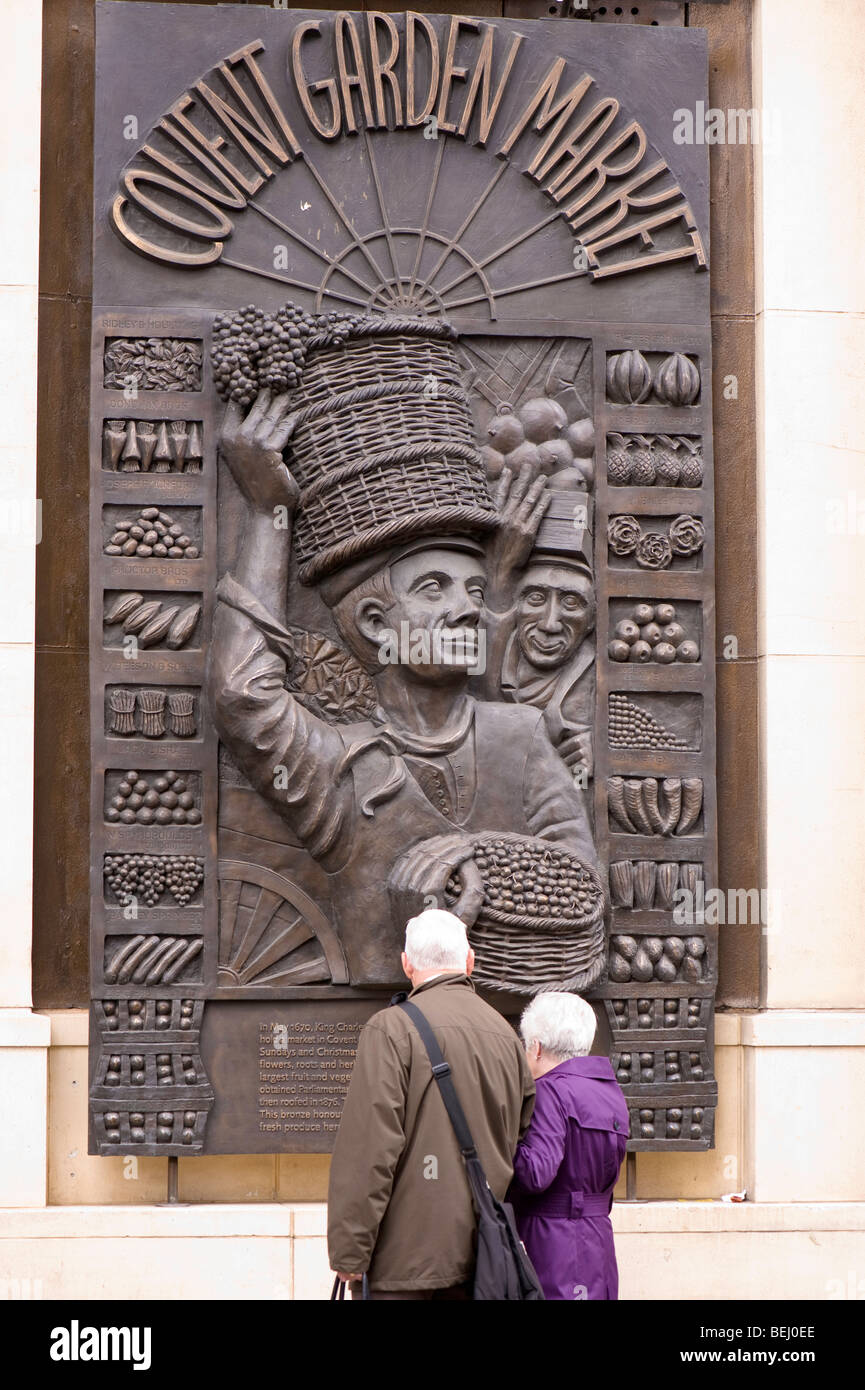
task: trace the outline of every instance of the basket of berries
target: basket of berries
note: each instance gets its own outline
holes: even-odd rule
[[[545,990],[584,991],[597,981],[605,966],[605,891],[599,874],[565,847],[546,840],[512,833],[480,834],[474,841],[473,860],[482,880],[484,896],[480,912],[468,935],[476,955],[475,982],[488,988],[529,995]],[[459,898],[462,886],[457,872],[449,880],[444,895],[449,908]]]

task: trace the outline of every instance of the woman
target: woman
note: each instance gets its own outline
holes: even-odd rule
[[[613,1300],[618,1298],[618,1275],[609,1212],[629,1133],[628,1107],[607,1057],[589,1057],[597,1023],[592,1008],[577,995],[549,992],[538,995],[523,1013],[520,1028],[530,1070],[538,1085],[531,1125],[517,1149],[509,1198],[513,1204],[519,1230],[548,1300]]]

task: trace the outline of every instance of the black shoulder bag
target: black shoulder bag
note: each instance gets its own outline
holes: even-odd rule
[[[412,1021],[424,1044],[463,1158],[477,1219],[477,1254],[473,1288],[473,1299],[489,1301],[541,1301],[544,1297],[537,1275],[517,1232],[512,1207],[498,1200],[491,1191],[454,1085],[449,1065],[444,1059],[430,1024],[420,1009],[410,1001],[404,1000],[398,1003]]]

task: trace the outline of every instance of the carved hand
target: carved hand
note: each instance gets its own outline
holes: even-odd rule
[[[468,926],[474,925],[482,905],[484,893],[481,877],[473,858],[473,843],[466,835],[455,833],[431,838],[417,844],[408,850],[396,861],[389,878],[389,888],[399,911],[407,918],[431,904],[423,899],[433,898],[439,907],[446,907],[444,890],[450,876],[457,871],[462,890],[455,904],[449,909]]]
[[[295,417],[289,413],[290,393],[274,395],[269,389],[262,389],[245,418],[240,407],[231,401],[227,408],[220,441],[220,449],[236,482],[254,510],[263,513],[272,513],[275,507],[284,506],[293,514],[299,493],[298,486],[283,461],[282,452],[294,429]]]
[[[588,730],[571,734],[557,745],[556,750],[571,772],[580,767],[584,768],[589,779],[593,776],[593,743],[591,734]]]
[[[491,582],[493,591],[500,599],[510,600],[509,589],[514,577],[528,563],[539,527],[550,501],[544,474],[532,481],[532,471],[530,465],[524,465],[516,476],[508,467],[503,470],[494,499],[500,516],[500,524],[489,549]]]

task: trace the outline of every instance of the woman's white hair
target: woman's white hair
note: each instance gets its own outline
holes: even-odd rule
[[[536,996],[523,1012],[520,1023],[520,1030],[524,1043],[538,1042],[546,1053],[562,1059],[589,1055],[593,1043],[596,1029],[596,1016],[590,1005],[577,995],[558,992],[542,992]]]
[[[453,914],[441,909],[427,909],[408,921],[406,928],[405,951],[410,965],[417,970],[439,969],[444,970],[465,970],[469,946],[464,923]]]

